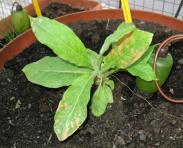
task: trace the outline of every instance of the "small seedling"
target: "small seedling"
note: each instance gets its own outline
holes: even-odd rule
[[[113,96],[112,92],[115,86],[113,80],[109,79],[111,74],[121,71],[127,71],[131,74],[139,77],[144,80],[149,81],[155,80],[156,76],[151,66],[148,62],[155,46],[150,46],[152,40],[153,34],[136,28],[134,24],[124,23],[120,24],[116,31],[107,37],[101,49],[99,54],[89,49],[87,49],[81,41],[70,28],[63,24],[53,20],[43,17],[36,18],[31,18],[31,23],[32,29],[37,39],[43,44],[47,45],[58,57],[51,57],[47,56],[35,62],[24,67],[23,70],[28,80],[39,85],[50,88],[59,88],[65,86],[69,86],[65,92],[58,106],[55,116],[54,130],[59,140],[62,141],[66,139],[74,133],[84,122],[87,116],[87,109],[90,98],[90,91],[93,84],[98,86],[91,99],[91,105],[90,107],[93,114],[98,117],[105,113],[108,103],[113,103]]]
[[[17,35],[15,32],[7,32],[9,33],[5,33],[4,38],[6,43],[7,43],[13,40]]]
[[[4,33],[4,39],[0,40],[0,46],[2,47],[7,43],[8,43],[13,40],[16,36],[16,33],[14,32],[6,32],[8,33]]]
[[[4,45],[0,40],[0,48],[4,46]]]

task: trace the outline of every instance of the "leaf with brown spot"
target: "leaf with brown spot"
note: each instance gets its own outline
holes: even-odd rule
[[[122,23],[118,26],[117,30],[106,38],[102,47],[100,51],[100,55],[102,55],[109,50],[110,45],[111,45],[117,42],[127,34],[128,34],[134,30],[135,29],[135,25],[132,23],[128,23],[124,22]]]
[[[62,141],[66,139],[74,133],[82,124],[85,120],[87,116],[87,105],[89,101],[90,97],[90,90],[92,86],[94,77],[92,73],[88,73],[90,74],[85,74],[79,77],[67,90],[64,94],[64,95],[61,101],[60,102],[55,115],[55,120],[54,129],[57,136],[60,141]]]
[[[148,32],[143,31],[138,29],[135,29],[134,31],[128,34],[117,42],[118,43],[114,44],[112,49],[106,57],[104,57],[103,64],[103,68],[102,66],[103,71],[106,71],[112,68],[122,69],[126,69],[127,68],[137,61],[137,60],[141,58],[147,50],[152,40],[153,34]]]

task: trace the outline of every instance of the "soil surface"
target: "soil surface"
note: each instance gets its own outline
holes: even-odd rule
[[[53,130],[54,116],[57,106],[66,88],[54,89],[49,89],[30,83],[25,77],[21,69],[27,64],[36,61],[47,55],[55,56],[48,47],[36,42],[12,60],[7,62],[4,70],[0,72],[0,148],[85,148],[183,148],[183,121],[174,117],[171,117],[166,114],[170,114],[182,118],[183,109],[183,105],[174,105],[165,101],[158,93],[154,94],[148,101],[159,110],[157,111],[145,101],[137,97],[132,97],[132,94],[129,89],[120,83],[119,80],[128,85],[131,89],[135,88],[134,78],[128,74],[124,73],[117,73],[111,77],[115,82],[115,88],[113,92],[114,96],[114,103],[109,105],[104,115],[98,118],[94,117],[91,113],[88,107],[89,113],[86,121],[74,135],[64,142],[59,142],[56,137]],[[100,21],[93,21],[88,23],[82,22],[70,25],[87,47],[98,52],[106,37],[116,29],[120,22],[120,21],[102,20]],[[183,65],[182,61],[183,57],[183,44],[179,43],[171,46],[174,59],[174,65],[173,70],[164,88],[169,94],[178,97],[182,97],[183,87]],[[153,32],[155,36],[154,37],[153,43],[157,43],[163,40],[167,37],[176,33],[168,28],[142,21],[135,22],[139,28]],[[165,113],[161,115],[160,110]]]
[[[52,3],[48,6],[42,11],[44,16],[46,16],[50,18],[54,18],[68,14],[76,12],[84,11],[86,9],[82,8],[76,8],[69,6],[70,5],[54,2]]]
[[[68,14],[78,12],[86,10],[83,8],[76,8],[69,6],[70,5],[54,2],[50,4],[43,10],[42,11],[43,16],[45,16],[53,19],[54,18]],[[9,42],[9,41],[5,39],[1,39],[0,42],[0,48],[1,48]],[[15,36],[16,38],[16,35]]]

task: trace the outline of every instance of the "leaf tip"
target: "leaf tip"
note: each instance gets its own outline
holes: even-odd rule
[[[92,113],[95,117],[99,117],[102,116],[103,113],[101,112],[95,111],[97,110],[92,109],[91,113],[92,111]]]
[[[26,67],[27,66],[23,67],[21,71],[24,73],[26,72]]]

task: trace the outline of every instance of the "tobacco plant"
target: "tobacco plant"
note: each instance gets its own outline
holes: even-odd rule
[[[114,82],[110,79],[110,75],[119,71],[127,71],[131,74],[139,77],[144,80],[149,81],[155,80],[156,76],[152,69],[152,67],[148,62],[155,46],[150,46],[152,40],[153,34],[136,28],[134,24],[125,23],[121,23],[117,29],[112,34],[108,36],[102,46],[99,54],[89,49],[87,49],[81,41],[70,28],[63,24],[53,20],[43,17],[39,17],[37,18],[31,18],[31,23],[32,29],[38,41],[48,46],[58,56],[54,57],[46,56],[38,61],[24,67],[23,70],[28,80],[39,85],[50,88],[59,88],[65,86],[69,86],[65,92],[59,104],[54,117],[55,120],[54,127],[55,132],[59,140],[62,141],[66,139],[74,133],[83,123],[87,117],[87,110],[91,95],[90,91],[93,84],[98,85],[96,90],[91,98],[91,104],[90,109],[94,116],[100,116],[104,113],[108,104],[113,102],[113,96],[112,92],[114,88]]]

